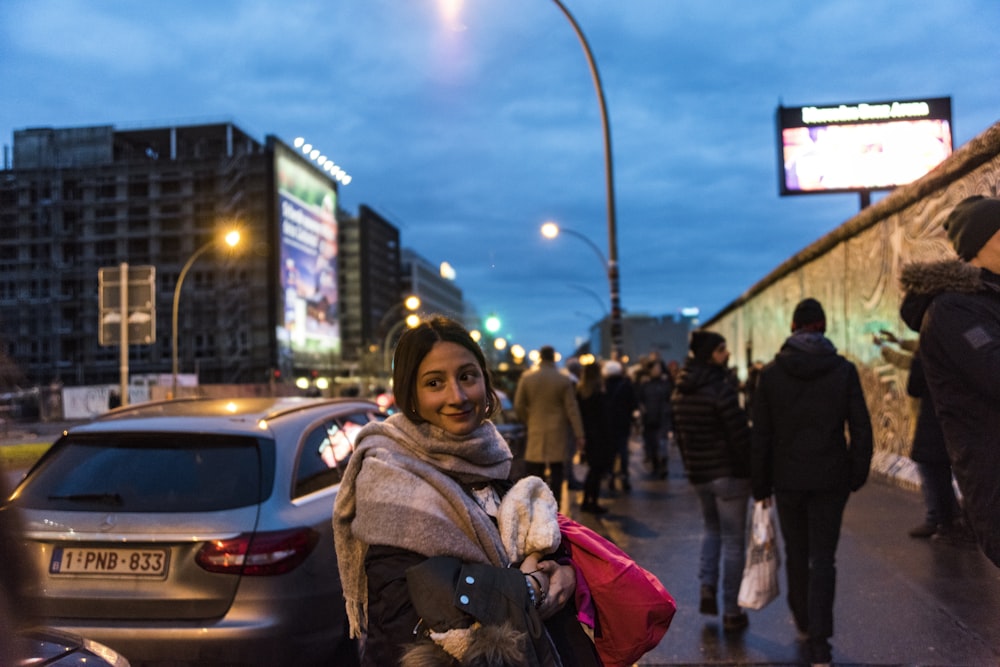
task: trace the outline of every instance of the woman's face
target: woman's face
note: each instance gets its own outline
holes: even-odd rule
[[[466,348],[456,343],[440,341],[435,343],[419,365],[416,381],[417,412],[420,418],[454,435],[467,435],[482,424],[486,416],[487,392],[483,373],[474,355]]]

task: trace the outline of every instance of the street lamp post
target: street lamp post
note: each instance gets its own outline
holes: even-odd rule
[[[172,387],[171,398],[177,398],[178,376],[179,372],[178,349],[178,321],[180,293],[185,277],[196,260],[202,255],[222,241],[231,247],[235,247],[240,241],[240,233],[234,230],[228,232],[223,239],[214,239],[203,245],[191,255],[182,268],[175,286],[172,309]]]
[[[607,209],[608,254],[606,265],[609,283],[611,311],[610,329],[612,346],[612,359],[619,359],[622,354],[622,316],[620,300],[615,204],[611,136],[606,102],[597,66],[585,36],[575,19],[560,0],[553,0],[569,21],[581,44],[586,57],[598,98],[603,131]]]
[[[541,232],[543,236],[550,239],[554,239],[561,233],[567,234],[575,237],[585,242],[594,252],[601,263],[602,269],[607,275],[608,269],[608,260],[600,248],[588,237],[583,234],[572,229],[563,227],[554,222],[550,221],[545,223],[541,226]]]

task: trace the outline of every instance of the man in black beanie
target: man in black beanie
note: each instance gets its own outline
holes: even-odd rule
[[[959,202],[942,225],[960,259],[910,264],[902,269],[901,285],[905,293],[900,315],[910,328],[920,332],[920,355],[935,411],[941,424],[954,475],[963,496],[966,516],[981,549],[994,564],[1000,567],[1000,199],[975,195]]]
[[[835,559],[843,513],[850,493],[859,489],[867,480],[873,450],[873,438],[870,418],[856,366],[838,353],[825,334],[827,318],[820,302],[808,297],[795,306],[790,335],[774,359],[761,370],[753,401],[752,466],[753,498],[768,505],[773,494],[785,547],[785,563],[788,586],[787,599],[798,630],[808,637],[809,658],[814,665],[830,664],[832,656],[833,614],[836,572]]]

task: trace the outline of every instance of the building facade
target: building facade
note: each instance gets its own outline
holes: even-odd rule
[[[129,368],[132,373],[169,373],[172,366],[172,306],[174,289],[186,260],[230,225],[238,224],[248,243],[236,253],[210,252],[193,265],[183,285],[183,307],[179,312],[178,352],[182,373],[196,372],[207,382],[262,382],[275,354],[267,332],[272,329],[269,236],[270,227],[269,164],[265,147],[229,123],[205,126],[118,130],[111,126],[64,129],[29,129],[14,133],[13,168],[0,172],[0,338],[5,355],[19,368],[28,384],[44,384],[56,379],[71,385],[115,382],[121,377],[119,346],[99,346],[99,273],[102,268],[151,266],[155,272],[155,341],[129,346]]]
[[[13,162],[0,172],[0,381],[4,387],[42,385],[57,381],[70,386],[118,383],[122,375],[120,344],[100,345],[102,324],[109,321],[99,277],[126,267],[133,276],[147,269],[154,275],[149,338],[129,341],[127,373],[158,376],[172,373],[175,353],[180,375],[196,375],[200,384],[265,384],[307,376],[348,374],[363,349],[377,341],[380,318],[401,298],[399,230],[366,206],[353,218],[336,206],[337,184],[325,171],[273,136],[258,142],[230,122],[219,124],[120,130],[112,126],[25,129],[14,133]],[[232,227],[240,231],[242,240],[232,252],[217,240]],[[129,302],[129,322],[137,315]],[[173,339],[175,304],[177,339]]]

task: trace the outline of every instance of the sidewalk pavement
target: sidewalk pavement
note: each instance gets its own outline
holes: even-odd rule
[[[874,477],[848,501],[838,551],[833,653],[834,665],[952,666],[975,667],[1000,664],[1000,570],[976,549],[909,537],[906,532],[925,517],[921,493],[907,490]],[[780,573],[781,596],[761,611],[748,611],[750,626],[744,633],[723,633],[720,618],[698,613],[699,590],[698,569],[701,529],[700,506],[683,473],[677,450],[670,451],[670,477],[666,480],[653,479],[642,470],[641,444],[632,442],[632,492],[601,500],[611,511],[599,517],[579,512],[577,492],[572,492],[571,516],[609,537],[648,570],[657,575],[676,600],[679,610],[661,643],[638,662],[639,666],[682,665],[795,665],[809,664],[787,606],[784,572]],[[580,479],[585,468],[579,465],[577,474]]]

